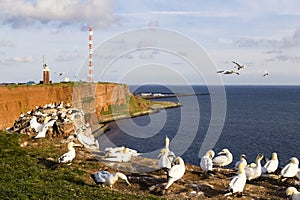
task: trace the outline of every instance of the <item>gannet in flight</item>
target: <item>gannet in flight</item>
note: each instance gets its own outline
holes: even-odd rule
[[[246,175],[248,181],[249,179],[249,181],[257,178],[260,177],[262,172],[261,161],[263,159],[263,155],[262,154],[258,154],[256,158],[255,163],[256,165],[252,167],[253,166],[249,166],[245,168],[245,171]]]
[[[288,199],[293,200],[300,200],[300,191],[299,193],[295,187],[288,187],[286,190],[286,194],[288,198]]]
[[[68,150],[68,152],[59,157],[58,162],[59,163],[71,163],[74,158],[75,158],[76,154],[74,147],[81,147],[81,145],[76,144],[73,142],[69,142],[67,146]]]
[[[245,65],[241,65],[238,63],[234,61],[231,62],[233,63],[237,66],[234,67],[238,69],[236,70],[239,70],[245,67]]]
[[[168,181],[166,186],[165,187],[166,190],[176,181],[183,177],[183,176],[185,172],[185,164],[182,158],[180,157],[178,157],[173,161],[178,164],[173,165],[169,171],[168,172]]]
[[[272,155],[272,159],[267,161],[263,167],[262,168],[262,173],[273,173],[277,170],[279,163],[277,153],[273,152]]]
[[[201,158],[200,165],[201,169],[206,173],[208,173],[212,172],[213,164],[212,160],[215,154],[213,150],[208,150],[205,155]]]
[[[220,153],[219,151],[218,156],[214,157],[212,161],[214,166],[218,166],[221,167],[229,165],[232,162],[233,158],[233,157],[231,153],[228,149],[224,148],[226,149],[223,149]]]
[[[46,118],[44,122],[44,124],[41,124],[37,122],[37,120],[36,116],[32,116],[34,117],[30,120],[30,127],[34,129],[36,129],[34,130],[39,133],[38,134],[35,138],[44,138],[46,135],[47,129],[48,131],[48,127],[52,127],[55,122],[57,121],[55,120],[48,121],[49,119],[50,118]]]
[[[91,174],[92,179],[94,180],[96,184],[101,184],[105,185],[110,186],[111,190],[114,183],[115,185],[115,183],[119,178],[123,180],[129,185],[131,185],[128,180],[125,174],[121,173],[122,172],[117,172],[114,174],[112,174],[107,171],[99,171],[94,174]]]
[[[234,177],[231,181],[229,185],[229,190],[230,192],[224,195],[227,196],[233,194],[239,193],[238,194],[238,196],[241,196],[243,191],[246,184],[246,180],[247,180],[245,172],[246,163],[241,161],[238,167],[238,175]]]
[[[217,71],[217,73],[228,74],[235,74],[240,75],[240,73],[232,70],[221,70]]]

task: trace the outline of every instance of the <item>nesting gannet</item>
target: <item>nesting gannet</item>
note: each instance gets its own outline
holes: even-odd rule
[[[165,143],[165,149],[166,149],[168,153],[167,152],[169,159],[173,159],[170,161],[172,162],[175,157],[175,155],[173,151],[170,151],[169,146],[170,141],[168,137],[167,136],[166,134]]]
[[[205,155],[201,158],[200,165],[201,169],[206,173],[208,173],[212,172],[213,165],[212,160],[215,154],[213,150],[208,150]]]
[[[263,155],[262,154],[258,154],[255,161],[256,166],[251,167],[251,166],[246,167],[245,170],[246,176],[249,181],[257,178],[261,176],[262,169],[261,164],[261,160],[263,159]]]
[[[166,190],[176,181],[183,177],[183,176],[185,172],[185,164],[182,158],[180,157],[178,157],[173,161],[178,164],[173,165],[169,171],[168,172],[168,181],[166,186],[165,187]]]
[[[293,157],[290,159],[290,163],[287,164],[281,171],[281,176],[285,178],[291,178],[297,175],[298,171],[299,160],[295,157]]]
[[[59,157],[58,162],[59,163],[69,163],[74,159],[76,155],[74,147],[78,147],[82,145],[75,144],[74,142],[69,142],[67,146],[68,150],[68,152]]]
[[[300,191],[299,193],[295,187],[288,187],[286,190],[286,194],[288,198],[288,199],[293,200],[300,200]]]
[[[36,116],[32,116],[34,117],[30,120],[30,127],[34,129],[36,129],[34,130],[39,133],[38,134],[35,138],[44,138],[49,127],[53,126],[53,125],[56,121],[57,120],[46,121],[50,119],[49,118],[45,118],[44,124],[41,124],[37,122],[37,120]]]
[[[158,164],[161,169],[170,169],[172,165],[171,159],[169,157],[168,152],[166,148],[164,148],[160,151],[162,152],[158,155],[159,161],[158,159]],[[173,161],[173,158],[172,159]]]
[[[218,73],[227,74],[225,75],[230,74],[235,74],[240,75],[239,72],[238,72],[231,70],[220,70],[216,72]]]
[[[234,67],[238,69],[236,70],[239,70],[245,67],[244,65],[240,65],[240,64],[234,61],[231,62],[233,63],[237,66]]]
[[[246,163],[241,161],[238,167],[238,175],[234,177],[233,178],[230,183],[229,186],[229,190],[230,192],[224,195],[227,196],[233,194],[238,193],[238,195],[242,195],[242,193],[244,189],[246,182],[247,178],[246,177],[245,171]]]
[[[240,160],[236,162],[235,167],[235,169],[239,169],[238,168],[240,164],[240,163],[244,162],[242,163],[245,163],[245,166],[247,166],[246,155],[245,154],[241,154],[240,156]]]
[[[262,168],[262,173],[274,173],[277,169],[279,164],[278,157],[276,152],[273,152],[272,155],[272,159],[267,161],[263,167]]]
[[[92,179],[94,180],[96,184],[101,184],[110,186],[111,190],[113,185],[119,178],[123,180],[129,185],[131,185],[128,180],[125,174],[118,172],[114,174],[112,174],[107,171],[99,171],[94,174],[91,174]]]
[[[212,161],[214,166],[218,166],[221,167],[229,165],[232,162],[233,158],[233,157],[231,153],[228,149],[224,148],[226,149],[223,149],[222,151],[218,153],[218,156],[214,157]]]

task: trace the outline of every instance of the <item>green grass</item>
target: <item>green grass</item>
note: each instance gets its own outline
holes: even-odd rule
[[[55,140],[51,141],[46,141],[46,139],[41,139],[37,144],[21,148],[19,143],[28,137],[20,134],[11,134],[0,130],[0,199],[159,199],[154,196],[141,197],[129,193],[130,188],[126,189],[128,194],[112,190],[95,186],[92,182],[89,171],[97,169],[97,162],[93,161],[79,161],[75,162],[70,166],[63,166],[53,169],[58,156],[61,155],[62,150],[56,145],[59,141]]]

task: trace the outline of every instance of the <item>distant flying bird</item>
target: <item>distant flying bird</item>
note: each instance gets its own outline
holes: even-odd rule
[[[263,75],[263,77],[268,76],[270,74],[267,72],[266,71]]]
[[[232,70],[219,70],[221,71],[217,71],[217,73],[228,74],[234,74],[241,75],[237,72]]]
[[[234,67],[238,69],[236,70],[239,70],[245,67],[245,65],[241,65],[238,63],[234,61],[231,62],[233,63],[237,66]]]

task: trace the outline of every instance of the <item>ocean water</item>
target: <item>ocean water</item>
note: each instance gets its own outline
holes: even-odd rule
[[[156,114],[121,120],[116,123],[114,122],[110,123],[111,128],[106,134],[110,142],[117,146],[126,146],[146,154],[146,156],[155,158],[159,151],[164,145],[164,139],[167,134],[171,141],[170,147],[177,155],[181,155],[185,161],[195,165],[199,165],[200,149],[209,128],[212,128],[215,142],[212,147],[215,152],[219,152],[224,148],[228,148],[232,153],[234,157],[234,161],[231,166],[238,160],[240,154],[246,154],[248,162],[254,162],[256,155],[261,153],[270,159],[272,152],[277,152],[280,162],[280,166],[284,166],[288,161],[288,159],[294,156],[300,158],[300,86],[225,86],[226,98],[222,105],[226,107],[226,114],[223,128],[218,131],[218,129],[210,125],[212,114],[212,99],[211,95],[190,96],[158,99],[153,99],[156,101],[172,101],[181,103],[182,107],[178,108],[168,109]],[[131,92],[139,93],[144,92],[163,93],[180,92],[191,93],[191,87],[187,86],[175,86],[169,87],[157,85],[154,86],[146,85],[141,87],[134,86],[130,86]],[[195,93],[205,93],[209,90],[204,86],[193,86]],[[216,119],[217,126],[222,124],[222,120]]]

